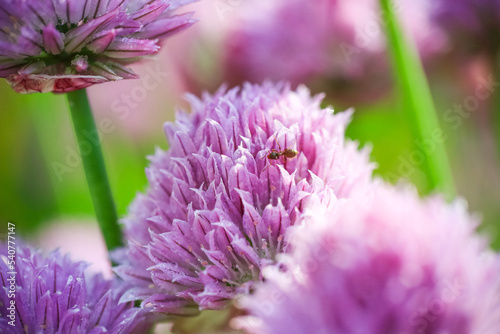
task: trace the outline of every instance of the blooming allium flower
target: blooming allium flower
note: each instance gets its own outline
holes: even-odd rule
[[[259,83],[266,78],[274,80],[288,80],[295,84],[303,82],[328,81],[328,85],[334,86],[333,91],[343,99],[352,91],[352,86],[356,86],[356,92],[363,91],[363,98],[371,99],[373,94],[379,94],[381,87],[387,87],[388,75],[378,76],[377,72],[381,67],[385,67],[381,37],[367,39],[367,43],[362,49],[356,46],[354,22],[366,22],[375,8],[376,0],[346,1],[320,0],[312,4],[304,1],[296,0],[261,1],[257,0],[240,5],[234,24],[227,34],[224,58],[224,68],[228,81],[235,83],[246,80]],[[356,14],[352,11],[357,8]]]
[[[332,110],[320,108],[321,96],[312,98],[304,86],[293,92],[284,84],[265,83],[261,86],[248,84],[228,91],[221,89],[214,95],[205,94],[201,100],[191,98],[192,114],[178,113],[176,124],[168,123],[164,127],[171,148],[165,152],[160,150],[151,158],[152,164],[147,170],[150,188],[146,194],[137,197],[125,222],[129,248],[120,260],[123,264],[115,271],[133,286],[124,300],[145,299],[142,305],[150,305],[154,311],[183,314],[196,312],[200,309],[221,309],[238,293],[247,293],[260,278],[260,269],[275,260],[276,254],[286,250],[288,226],[294,225],[301,212],[313,202],[332,203],[336,197],[349,197],[370,182],[372,166],[368,161],[368,151],[358,151],[355,143],[344,140],[344,131],[352,113],[348,112],[332,115]],[[265,157],[273,150],[282,152],[286,149],[296,150],[297,157],[287,160],[280,156],[276,161]]]
[[[487,51],[494,56],[500,48],[500,42],[497,37],[500,32],[500,1],[496,0],[459,0],[453,1],[445,0],[435,1],[434,21],[445,30],[451,39],[456,49],[467,52]]]
[[[467,214],[464,203],[458,201],[450,205],[436,197],[421,202],[416,193],[409,191],[396,191],[386,186],[377,186],[369,198],[353,198],[341,202],[327,215],[314,214],[306,224],[302,224],[290,238],[293,251],[281,258],[286,271],[273,268],[264,272],[267,281],[257,288],[254,294],[241,299],[239,304],[250,312],[248,316],[236,319],[235,325],[260,334],[327,333],[406,333],[455,333],[497,333],[500,326],[500,258],[488,250],[486,241],[474,234],[476,220]]]
[[[189,26],[194,22],[191,18],[192,13],[173,15],[173,10],[191,0],[107,0],[103,1],[85,0],[1,0],[0,7],[0,77],[5,77],[17,93],[46,92],[66,92],[83,88],[99,83],[138,77],[125,65],[137,61],[140,57],[156,53],[159,49],[159,39],[172,34]]]
[[[149,325],[145,320],[144,312],[137,308],[133,307],[132,303],[118,303],[121,294],[122,288],[117,281],[104,280],[101,275],[90,276],[84,272],[87,266],[84,262],[72,262],[68,255],[63,255],[58,251],[54,251],[46,257],[26,246],[18,247],[15,254],[15,268],[11,269],[12,254],[5,243],[0,245],[0,281],[2,285],[0,292],[0,332],[13,334],[20,333],[69,333],[73,334],[122,333],[142,333],[148,329]],[[13,301],[15,301],[15,311],[10,310]],[[11,272],[16,272],[14,277]]]
[[[333,96],[338,100],[358,103],[362,100],[369,101],[388,90],[390,77],[386,74],[390,70],[387,60],[383,25],[377,0],[318,0],[313,3],[300,0],[254,0],[237,6],[233,25],[228,29],[224,51],[224,66],[227,78],[230,82],[239,82],[245,80],[260,82],[267,78],[275,80],[289,80],[293,83],[306,83],[330,87],[329,96]],[[439,42],[439,38],[430,28],[426,20],[427,0],[400,1],[398,13],[405,17],[405,25],[422,47],[424,53],[430,52]]]

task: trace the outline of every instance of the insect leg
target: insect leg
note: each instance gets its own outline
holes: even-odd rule
[[[277,140],[276,134],[275,133],[274,138],[279,148],[280,153],[282,150],[280,145],[278,141]]]

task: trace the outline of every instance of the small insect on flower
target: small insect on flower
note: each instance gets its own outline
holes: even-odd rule
[[[297,156],[299,152],[297,150],[293,149],[285,148],[283,151],[275,135],[274,138],[279,148],[279,150],[274,149],[268,150],[268,152],[267,156],[262,157],[262,159],[266,158],[270,160],[279,160],[283,155],[286,164],[287,159],[291,159],[296,157]],[[268,164],[261,172],[261,173],[271,166],[271,164]]]

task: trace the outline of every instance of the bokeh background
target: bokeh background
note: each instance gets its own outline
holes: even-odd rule
[[[309,22],[290,23],[285,32],[273,28],[277,8],[241,0],[204,0],[190,6],[200,20],[195,26],[169,39],[158,55],[133,67],[142,79],[97,85],[90,88],[89,93],[97,124],[104,122],[112,125],[100,134],[111,185],[119,214],[122,218],[136,193],[145,190],[147,183],[144,170],[148,163],[147,158],[156,148],[167,149],[162,123],[175,120],[175,110],[189,107],[183,97],[187,91],[197,95],[205,90],[214,92],[225,81],[230,87],[246,80],[261,82],[263,73],[268,73],[272,80],[306,81],[314,93],[326,92],[325,106],[332,105],[337,111],[353,107],[356,111],[347,136],[372,147],[372,160],[378,164],[376,174],[393,182],[413,182],[424,194],[427,188],[419,166],[419,148],[415,146],[396,91],[393,87],[382,30],[366,22],[381,22],[377,19],[376,1],[349,1],[356,4],[342,10],[346,32],[337,40],[350,42],[363,65],[352,70],[343,53],[330,53],[336,64],[318,73],[289,76],[285,70],[270,73],[274,61],[291,61],[290,69],[300,67],[304,59],[293,60],[294,51],[317,56],[322,50],[297,46],[301,38],[308,42],[332,27],[312,29]],[[80,226],[95,230],[93,211],[64,96],[51,94],[17,95],[2,79],[0,89],[0,225],[7,226],[7,221],[16,223],[18,233],[25,238],[43,240],[46,248],[62,246],[53,235],[61,232],[59,241],[85,238]],[[432,10],[425,6],[415,9],[402,0],[402,11],[408,35],[415,40],[423,60],[445,136],[445,141],[459,195],[469,202],[470,211],[483,217],[480,232],[489,235],[492,245],[500,249],[500,162],[494,127],[496,85],[489,78],[494,78],[495,56],[490,50],[461,49],[462,43],[446,35],[442,27],[432,26]],[[287,39],[292,25],[299,28],[306,35]],[[365,33],[372,45],[359,48],[359,34]],[[267,30],[264,37],[248,27],[265,26]],[[487,98],[477,98],[477,88],[493,93]],[[251,44],[260,57],[247,54],[244,48]],[[283,19],[288,22],[299,19],[288,13]],[[326,31],[322,46],[335,33]],[[60,224],[76,226],[69,230],[62,228]],[[264,20],[262,24],[255,24],[256,20]],[[90,238],[98,236],[96,229]],[[277,59],[268,59],[273,54]]]

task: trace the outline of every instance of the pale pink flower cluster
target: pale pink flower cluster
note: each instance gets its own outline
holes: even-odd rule
[[[253,333],[265,334],[326,333],[469,333],[495,334],[500,327],[500,258],[488,249],[487,241],[473,233],[478,221],[467,213],[465,203],[459,200],[449,204],[439,198],[419,199],[416,192],[405,189],[396,189],[383,184],[375,184],[369,193],[343,201],[338,201],[334,209],[313,208],[296,230],[291,240],[293,252],[281,256],[282,265],[264,272],[265,281],[254,294],[240,299],[240,305],[250,314],[235,321],[236,325]]]

